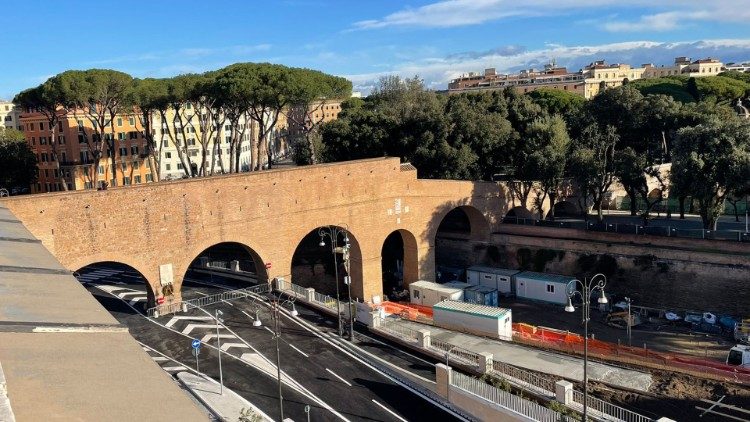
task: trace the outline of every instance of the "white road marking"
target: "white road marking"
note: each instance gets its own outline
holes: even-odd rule
[[[274,331],[267,327],[268,326],[263,326],[263,328],[270,332],[273,335],[275,335]]]
[[[188,324],[185,329],[181,330],[183,334],[189,334],[192,330],[196,328],[200,328],[215,329],[217,325],[213,324]]]
[[[155,356],[157,357],[152,357],[153,360],[157,362],[160,362],[169,361],[169,359],[165,357],[161,356]]]
[[[343,378],[328,368],[325,370],[340,380],[348,386],[351,387],[352,385],[347,381]]]
[[[181,320],[189,320],[210,321],[214,319],[208,316],[175,316],[170,319],[165,325],[167,328],[171,327],[177,322]]]
[[[288,345],[299,353],[303,355],[304,357],[309,358],[309,355],[308,355],[293,345],[289,343],[287,343]]]
[[[230,348],[234,347],[243,348],[249,348],[248,346],[243,343],[226,343],[221,345],[221,349],[222,351],[226,351]]]
[[[373,399],[372,398],[372,402],[376,404],[386,411],[399,420],[405,422],[409,422],[382,404]]]
[[[127,296],[138,295],[142,295],[145,293],[141,291],[131,291],[129,292],[125,292],[116,294],[116,296],[120,298],[120,299],[124,299]]]
[[[136,303],[140,301],[144,301],[148,298],[145,296],[141,296],[143,297],[136,297],[129,301],[128,303],[132,306]]]
[[[241,312],[252,320],[256,320],[254,319],[256,318],[250,315],[246,312],[245,311],[241,311]]]
[[[234,307],[234,305],[227,301],[223,299],[221,301],[232,307]]]
[[[170,366],[168,367],[163,367],[164,370],[170,372],[175,372],[180,371],[187,370],[187,368],[183,366]]]
[[[205,297],[210,295],[197,291],[193,292],[195,293]]]
[[[202,343],[208,343],[212,338],[216,338],[218,336],[215,334],[206,334],[201,340]],[[229,334],[219,334],[218,338],[225,339],[236,339],[235,335]]]

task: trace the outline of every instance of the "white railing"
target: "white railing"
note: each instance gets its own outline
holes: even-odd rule
[[[180,310],[206,306],[225,300],[232,300],[241,298],[245,298],[252,295],[269,292],[269,284],[262,284],[255,286],[241,289],[233,290],[189,300],[160,305],[148,309],[147,314],[150,317],[156,317],[170,313],[179,312]]]
[[[555,381],[549,378],[543,377],[530,371],[519,368],[500,361],[493,361],[493,365],[492,369],[495,374],[503,378],[507,377],[512,378],[515,383],[522,385],[523,389],[553,397],[555,394]]]
[[[291,283],[289,283],[290,287],[289,290],[290,290],[296,295],[299,297],[305,298],[307,294],[307,289],[301,286]]]
[[[330,308],[335,310],[337,308],[337,304],[336,299],[326,295],[314,291],[313,300],[319,303],[326,307]]]
[[[479,365],[479,355],[471,351],[462,348],[447,342],[442,341],[437,339],[431,338],[430,345],[431,348],[447,353],[451,360],[457,360],[470,365],[475,366]]]
[[[589,395],[588,398],[588,408],[604,416],[601,419],[616,421],[633,422],[650,422],[653,420],[647,417],[623,408]],[[582,392],[575,390],[573,392],[573,401],[583,406],[584,399]]]
[[[454,371],[452,374],[451,385],[457,388],[480,397],[495,404],[536,421],[545,422],[571,421],[573,420],[555,411],[502,390],[475,378],[470,377]]]
[[[380,326],[378,328],[382,330],[386,331],[394,335],[408,340],[415,341],[418,339],[418,332],[410,328],[400,325],[397,320],[385,318],[381,320]]]
[[[228,262],[224,261],[211,261],[207,262],[206,267],[211,268],[213,268],[230,269],[230,265]]]

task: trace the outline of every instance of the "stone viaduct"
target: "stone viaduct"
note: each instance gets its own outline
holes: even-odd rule
[[[163,287],[171,283],[174,293],[165,298],[168,302],[180,300],[182,279],[191,262],[209,247],[224,242],[234,242],[244,245],[253,257],[262,281],[278,277],[291,278],[291,262],[296,247],[306,235],[325,225],[348,226],[352,245],[351,258],[352,296],[365,300],[382,293],[381,252],[385,239],[396,230],[400,233],[404,243],[404,282],[435,278],[435,237],[441,221],[452,210],[460,208],[468,218],[471,228],[466,236],[470,242],[487,242],[503,216],[516,205],[505,185],[497,183],[417,179],[417,170],[409,164],[401,164],[398,158],[381,158],[346,162],[115,188],[104,191],[84,191],[3,198],[3,202],[68,270],[75,271],[92,263],[112,261],[130,265],[148,280],[151,306],[163,293]]]

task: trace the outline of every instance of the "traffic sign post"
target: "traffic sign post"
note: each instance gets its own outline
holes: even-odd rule
[[[266,269],[270,269],[272,268],[272,264],[271,262],[267,262],[266,264],[265,262],[265,267]]]
[[[193,339],[191,343],[192,351],[192,352],[196,359],[196,371],[199,372],[199,356],[200,352],[201,342],[199,339]]]

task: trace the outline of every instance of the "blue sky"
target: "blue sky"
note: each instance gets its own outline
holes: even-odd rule
[[[551,59],[574,70],[597,58],[612,62],[669,64],[675,56],[718,57],[724,61],[750,61],[750,0],[648,0],[615,1],[611,0],[461,0],[400,2],[385,0],[320,1],[316,0],[257,1],[77,0],[26,0],[8,5],[0,16],[2,59],[0,63],[0,98],[11,98],[14,94],[66,69],[109,68],[125,71],[137,77],[164,77],[183,73],[210,70],[241,61],[265,61],[313,68],[352,79],[357,89],[366,93],[382,74],[394,73],[405,76],[420,75],[431,88],[442,89],[456,75],[495,66],[500,72],[540,66]]]

